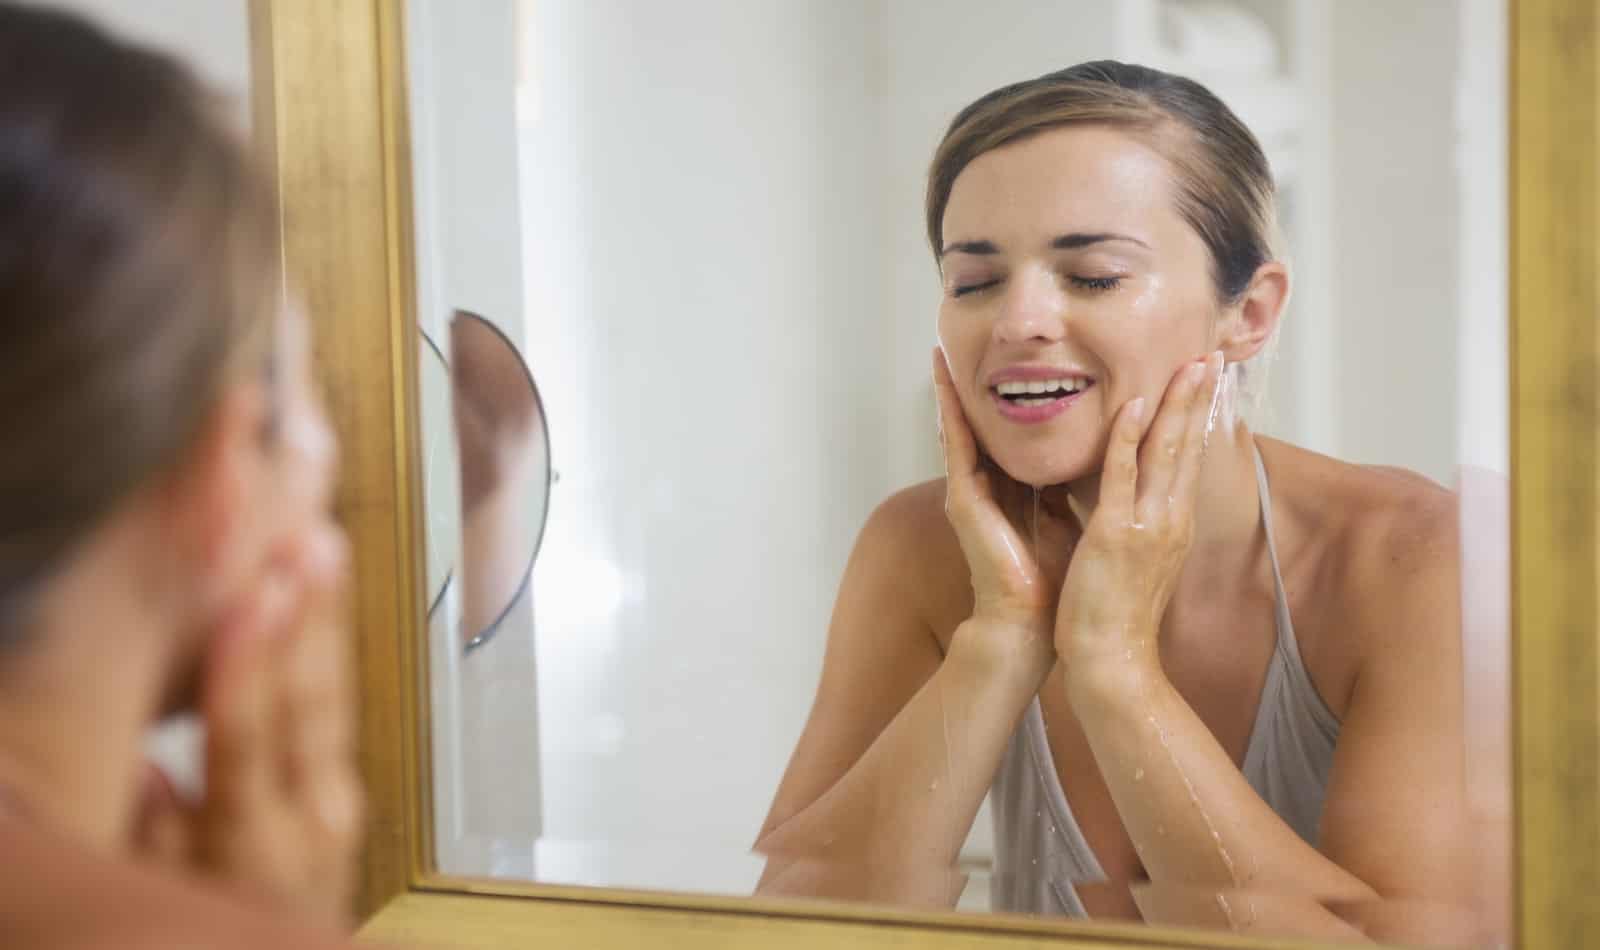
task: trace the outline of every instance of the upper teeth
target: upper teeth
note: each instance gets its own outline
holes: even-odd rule
[[[1072,377],[1065,377],[1052,380],[1014,381],[1001,382],[995,388],[1001,396],[1014,395],[1043,394],[1058,392],[1073,393],[1085,388],[1088,380]]]

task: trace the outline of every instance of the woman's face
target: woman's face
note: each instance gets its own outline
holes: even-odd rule
[[[337,443],[315,382],[308,320],[299,312],[291,309],[274,322],[271,369],[264,380],[253,376],[234,385],[260,392],[257,412],[240,416],[237,438],[230,440],[238,454],[231,467],[238,490],[229,494],[232,515],[224,522],[232,527],[220,541],[224,556],[218,582],[223,604],[259,586],[263,577],[277,575],[283,552],[331,524],[331,509],[337,462]]]
[[[1125,134],[1102,126],[1056,129],[983,154],[959,173],[943,216],[942,297],[937,330],[969,423],[989,456],[1017,481],[1043,487],[1099,473],[1111,421],[1124,404],[1139,395],[1155,408],[1177,368],[1211,351],[1219,310],[1208,251],[1199,236],[1177,212],[1171,168],[1161,155]]]
[[[308,322],[299,312],[289,312],[273,323],[271,374],[260,372],[253,362],[223,397],[208,448],[199,452],[174,485],[182,541],[167,547],[184,553],[171,562],[180,578],[174,587],[180,602],[193,612],[185,625],[187,653],[173,671],[163,712],[189,710],[198,698],[204,662],[212,637],[225,629],[220,621],[267,586],[287,579],[283,554],[317,533],[336,532],[331,510],[337,463],[337,442],[315,384]]]

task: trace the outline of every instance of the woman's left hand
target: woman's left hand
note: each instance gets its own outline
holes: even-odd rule
[[[1156,644],[1159,626],[1192,540],[1196,488],[1208,425],[1223,361],[1220,353],[1186,365],[1175,374],[1149,427],[1142,397],[1126,404],[1114,421],[1106,452],[1098,501],[1072,557],[1059,602],[1055,631],[1057,651],[1071,677],[1103,664],[1159,666]]]

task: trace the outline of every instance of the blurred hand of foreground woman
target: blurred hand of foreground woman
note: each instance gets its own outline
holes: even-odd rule
[[[346,923],[354,887],[364,803],[353,758],[355,726],[344,605],[348,546],[339,528],[326,521],[286,544],[253,592],[222,619],[202,674],[200,707],[206,728],[205,788],[200,801],[185,802],[158,771],[152,770],[136,834],[145,853],[221,880],[248,898],[295,914],[334,923]]]

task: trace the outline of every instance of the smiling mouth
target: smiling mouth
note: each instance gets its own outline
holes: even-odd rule
[[[1091,387],[1095,381],[1086,378],[1065,377],[1054,380],[1012,381],[999,383],[991,389],[999,398],[1011,405],[1024,408],[1046,405],[1078,394]]]

